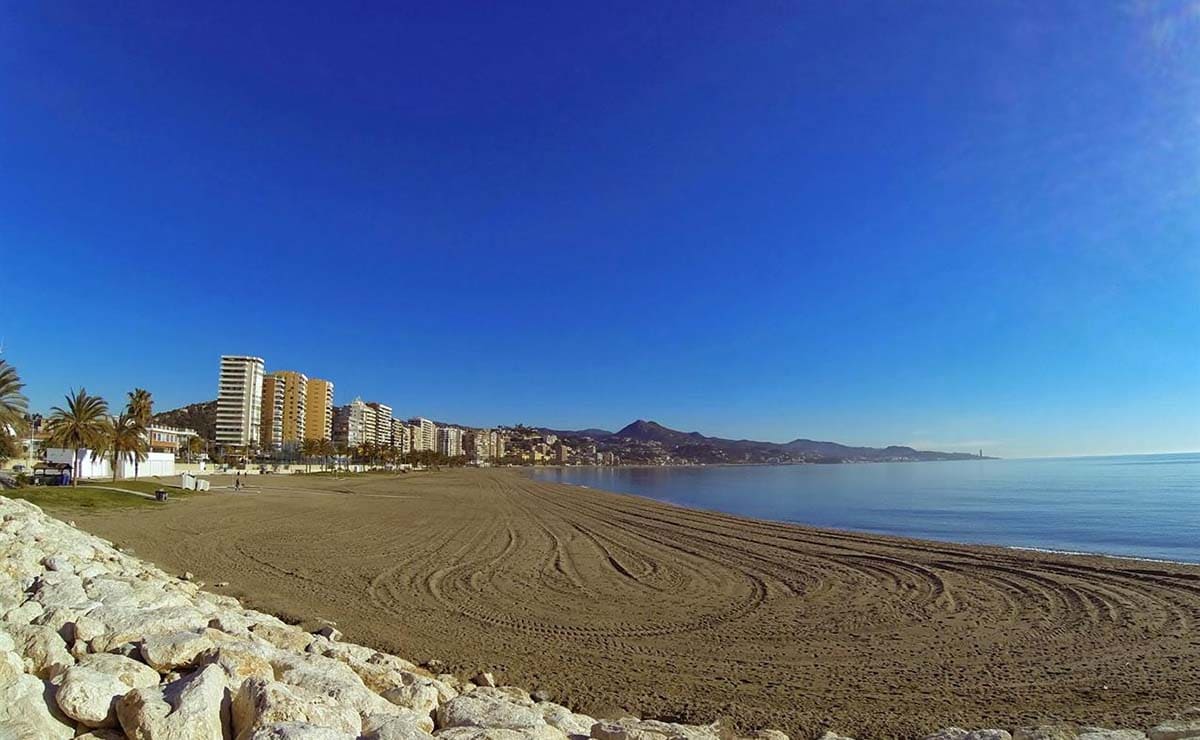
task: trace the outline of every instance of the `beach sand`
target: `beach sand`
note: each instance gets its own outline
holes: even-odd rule
[[[417,660],[440,659],[451,671],[493,670],[502,682],[546,690],[557,700],[596,715],[632,713],[697,723],[727,716],[744,730],[773,726],[801,739],[830,728],[859,737],[913,737],[942,726],[1005,727],[1054,721],[1143,727],[1200,701],[1200,567],[952,545],[807,528],[685,509],[631,496],[533,481],[515,471],[466,470],[348,478],[253,476],[249,493],[218,492],[150,509],[70,515],[80,525],[177,574],[186,571],[259,609],[297,620],[333,619],[350,639]]]

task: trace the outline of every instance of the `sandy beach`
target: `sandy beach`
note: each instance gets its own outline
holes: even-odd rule
[[[333,619],[351,640],[420,660],[439,659],[452,671],[492,670],[505,682],[546,690],[558,701],[599,716],[629,712],[696,723],[728,716],[741,728],[777,727],[803,739],[830,727],[858,737],[911,737],[944,726],[1008,726],[1055,721],[1136,726],[1200,702],[1200,567],[952,545],[813,529],[685,509],[631,496],[532,481],[516,471],[468,470],[336,479],[312,476],[254,478],[247,493],[219,491],[154,508],[71,514],[76,523],[176,573],[185,571],[256,608],[295,620]]]

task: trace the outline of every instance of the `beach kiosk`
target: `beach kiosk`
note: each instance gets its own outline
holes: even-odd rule
[[[33,467],[33,485],[63,486],[71,484],[72,465],[65,463],[41,462]]]

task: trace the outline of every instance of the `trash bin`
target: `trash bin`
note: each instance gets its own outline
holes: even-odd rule
[[[168,497],[167,491],[163,489],[157,489],[155,492],[155,500],[161,502],[165,502]]]

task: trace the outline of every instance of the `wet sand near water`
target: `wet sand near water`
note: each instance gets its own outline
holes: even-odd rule
[[[1200,702],[1200,567],[945,544],[808,528],[685,509],[641,498],[533,480],[511,470],[459,470],[337,479],[313,476],[251,476],[247,492],[220,491],[134,511],[70,514],[77,524],[177,574],[186,571],[259,609],[297,620],[330,619],[351,639],[418,661],[437,658],[453,671],[493,670],[502,682],[546,690],[557,700],[598,716],[627,713],[699,723],[727,716],[743,731],[772,726],[802,739],[831,728],[860,738],[915,737],[944,726],[1009,727],[1052,720],[1137,728]]]

